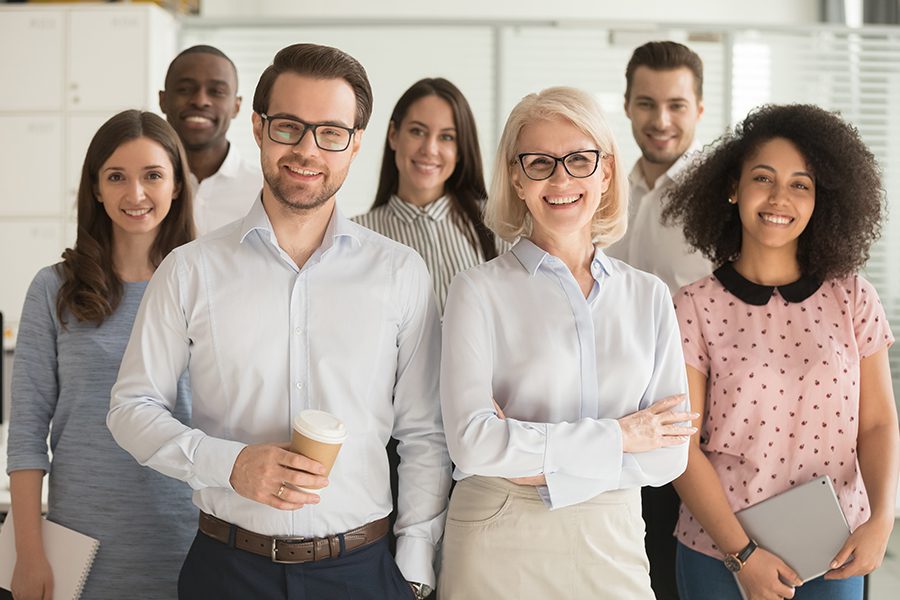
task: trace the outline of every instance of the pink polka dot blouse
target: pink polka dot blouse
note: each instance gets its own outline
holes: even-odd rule
[[[714,274],[682,288],[675,297],[686,363],[708,375],[706,414],[700,433],[700,446],[716,470],[730,504],[735,512],[823,474],[830,475],[846,518],[853,530],[869,517],[869,507],[856,456],[859,403],[859,361],[892,344],[894,339],[874,287],[859,275],[831,280],[817,286],[813,281],[804,292],[799,282],[775,289],[748,282],[728,264]],[[675,535],[688,548],[717,558],[723,555],[683,503]]]

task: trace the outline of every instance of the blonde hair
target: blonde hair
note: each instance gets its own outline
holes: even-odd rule
[[[579,89],[568,87],[550,87],[538,93],[525,96],[511,111],[499,142],[485,214],[485,224],[504,240],[511,242],[520,237],[529,236],[532,230],[532,218],[525,204],[518,196],[513,186],[511,170],[518,167],[517,146],[522,129],[531,122],[541,120],[565,119],[592,138],[607,156],[603,160],[610,160],[611,178],[608,190],[603,196],[591,224],[591,234],[594,243],[601,247],[609,246],[624,235],[627,224],[628,183],[619,156],[617,145],[600,107],[591,95]]]

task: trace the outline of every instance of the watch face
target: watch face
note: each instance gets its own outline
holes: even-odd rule
[[[743,566],[740,560],[733,555],[729,554],[724,557],[723,561],[727,569],[732,572],[735,573],[739,572]]]

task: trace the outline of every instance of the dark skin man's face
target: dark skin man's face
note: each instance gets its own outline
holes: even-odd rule
[[[218,146],[224,147],[226,143],[225,137],[232,119],[237,115],[241,102],[237,94],[236,76],[232,66],[226,58],[206,53],[193,53],[177,58],[165,83],[166,89],[159,93],[160,107],[188,151],[199,151]]]

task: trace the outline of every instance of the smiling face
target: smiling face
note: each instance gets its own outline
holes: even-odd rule
[[[159,143],[144,137],[122,143],[100,167],[95,195],[112,221],[114,238],[124,235],[156,235],[160,225],[170,210],[172,201],[179,193],[180,187],[175,179],[174,168],[167,152]]]
[[[421,205],[435,200],[444,194],[445,183],[453,173],[458,160],[457,133],[452,108],[448,102],[436,95],[423,97],[411,104],[400,124],[389,123],[388,142],[395,153],[395,162],[399,175],[398,196],[406,201]]]
[[[239,111],[241,99],[236,96],[237,84],[234,69],[227,59],[209,53],[197,52],[180,56],[171,67],[166,83],[166,89],[159,93],[160,108],[177,133],[186,149],[190,151],[197,151],[227,144],[226,135],[231,121]]]
[[[298,144],[292,146],[277,143],[271,140],[268,133],[268,122],[262,120],[259,114],[253,113],[253,133],[260,148],[262,170],[264,176],[263,201],[273,198],[284,208],[293,211],[304,211],[316,209],[330,202],[345,180],[352,160],[359,150],[363,130],[356,130],[347,149],[340,152],[324,151],[317,146],[312,131],[308,129]],[[290,117],[308,124],[330,124],[353,129],[356,112],[356,99],[352,87],[343,79],[319,79],[287,72],[279,75],[273,84],[267,113],[268,117]]]
[[[625,104],[625,112],[631,122],[633,135],[642,153],[642,161],[659,167],[661,173],[666,171],[693,143],[696,127],[703,112],[703,104],[696,96],[694,75],[686,66],[671,70],[653,70],[645,66],[639,66],[634,73],[630,95]]]
[[[756,153],[745,160],[735,194],[742,225],[742,255],[758,254],[763,250],[783,250],[795,258],[800,235],[808,224],[815,206],[815,180],[805,158],[793,143],[783,138],[775,138],[760,145]]]
[[[608,159],[601,159],[600,164],[591,176],[580,178],[571,177],[558,162],[551,176],[541,181],[535,181],[527,177],[518,161],[510,167],[513,185],[520,199],[524,201],[532,217],[533,227],[531,238],[541,247],[540,239],[560,239],[575,236],[590,239],[592,221],[601,201],[601,196],[608,190],[612,171]],[[554,119],[533,121],[521,129],[516,148],[516,156],[522,153],[545,153],[559,158],[577,151],[599,149],[597,142],[565,118]]]

